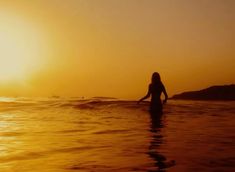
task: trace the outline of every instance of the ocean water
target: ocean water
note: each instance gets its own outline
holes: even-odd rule
[[[18,171],[27,172],[72,172],[76,171],[83,172],[105,172],[146,171],[151,172],[158,171],[181,172],[235,172],[235,102],[201,101],[177,101],[169,100],[164,107],[164,112],[163,116],[155,119],[148,113],[148,102],[144,102],[139,105],[134,101],[126,101],[114,99],[96,98],[86,100],[77,98],[39,98],[35,99],[27,98],[0,98],[0,172],[14,172]]]

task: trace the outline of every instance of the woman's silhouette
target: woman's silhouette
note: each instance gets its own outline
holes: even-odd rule
[[[155,72],[152,75],[151,84],[149,84],[149,86],[148,90],[147,95],[140,99],[139,102],[143,101],[145,99],[149,98],[151,96],[150,108],[150,112],[153,113],[162,113],[162,107],[161,94],[163,91],[165,98],[163,102],[164,103],[166,103],[168,96],[165,88],[161,80],[159,73]]]
[[[166,157],[162,154],[160,153],[158,149],[163,143],[163,136],[161,130],[164,126],[164,124],[162,120],[163,113],[162,112],[162,107],[161,94],[163,91],[165,98],[163,102],[164,103],[166,103],[168,96],[164,86],[162,82],[161,81],[159,73],[155,72],[152,75],[152,79],[150,84],[149,85],[148,91],[147,95],[140,99],[139,102],[143,101],[143,100],[148,98],[151,96],[150,108],[151,126],[150,130],[153,135],[153,139],[150,143],[150,145],[148,153],[151,158],[155,161],[155,166],[159,169],[156,171],[165,171],[162,169],[168,168],[175,165],[175,161],[173,160],[168,161]]]

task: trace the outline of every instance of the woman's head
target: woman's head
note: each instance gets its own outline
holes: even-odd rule
[[[152,84],[161,83],[161,80],[160,76],[158,72],[154,72],[152,75]]]

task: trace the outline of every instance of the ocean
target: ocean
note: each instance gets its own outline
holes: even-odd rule
[[[148,112],[148,102],[144,102],[138,105],[135,101],[130,101],[99,97],[90,99],[72,98],[7,98],[2,97],[0,100],[0,172],[13,172],[17,171],[28,172],[110,172],[123,172],[127,171],[150,172],[158,171],[175,172],[235,172],[235,101],[191,101],[169,100],[165,106],[161,117],[154,119]]]

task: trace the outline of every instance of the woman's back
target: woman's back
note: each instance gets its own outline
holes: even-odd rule
[[[150,109],[150,111],[155,112],[161,112],[162,110],[162,102],[160,97],[162,92],[164,93],[165,97],[164,103],[166,102],[168,97],[164,86],[161,81],[161,79],[159,73],[155,72],[154,72],[151,79],[151,84],[149,86],[148,92],[146,96],[140,99],[139,102],[144,101],[142,100],[146,99],[151,96]]]
[[[151,99],[160,99],[161,94],[163,91],[163,87],[164,87],[162,83],[157,83],[159,84],[150,84]]]
[[[162,107],[161,94],[163,92],[163,88],[164,86],[160,83],[158,84],[150,84],[151,99],[150,106],[150,110],[153,111],[157,111],[161,112],[162,111]]]

